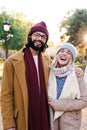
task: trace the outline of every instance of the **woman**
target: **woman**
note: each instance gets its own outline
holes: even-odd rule
[[[50,118],[51,130],[80,130],[81,122],[81,109],[87,107],[87,91],[84,79],[82,76],[78,78],[76,77],[75,70],[75,66],[74,62],[77,55],[77,53],[76,49],[72,44],[68,43],[64,43],[59,49],[56,56],[53,61],[50,67],[51,68],[49,77],[48,86],[48,91],[49,101],[48,101],[50,108]]]

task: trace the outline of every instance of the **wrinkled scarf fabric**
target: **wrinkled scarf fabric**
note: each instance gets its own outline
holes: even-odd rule
[[[28,102],[29,106],[28,113],[28,130],[49,130],[49,115],[48,115],[49,113],[47,99],[46,92],[45,88],[46,89],[44,77],[43,67],[41,58],[41,54],[38,55],[38,68],[39,72],[40,84],[40,91],[39,93],[39,88],[38,79],[37,72],[33,57],[29,48],[27,48],[24,53],[25,68],[26,82],[27,82],[28,94],[29,99]]]
[[[55,76],[60,77],[65,77],[71,74],[71,72],[72,72],[75,65],[73,64],[71,65],[67,65],[63,67],[59,68],[52,68],[55,74]]]

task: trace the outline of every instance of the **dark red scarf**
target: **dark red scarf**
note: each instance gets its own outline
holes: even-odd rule
[[[41,58],[41,54],[38,55],[38,68],[40,81],[40,85],[39,87],[38,81],[38,77],[35,63],[33,57],[29,48],[27,48],[24,53],[25,66],[26,70],[25,68],[26,79],[28,90],[28,95],[29,99],[28,101],[29,105],[28,114],[28,130],[49,130],[49,118],[48,118],[49,116],[48,105],[46,93],[46,88],[44,76],[43,67]],[[40,86],[40,90],[39,92],[39,88]]]

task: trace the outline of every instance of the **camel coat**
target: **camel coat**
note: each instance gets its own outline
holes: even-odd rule
[[[6,60],[4,66],[3,77],[2,81],[1,94],[1,111],[2,117],[3,129],[12,128],[12,127],[16,127],[16,130],[28,130],[28,95],[26,83],[25,72],[25,66],[23,56],[23,54],[22,50],[20,51],[14,55],[13,55]],[[42,54],[43,55],[42,58],[44,70],[46,86],[47,86],[49,70],[49,65],[50,63],[49,58]]]
[[[85,108],[86,106],[87,108],[87,90],[86,85],[84,81],[83,77],[79,78],[78,81],[80,90],[81,98],[79,99],[59,99],[56,101],[54,101],[54,108],[57,112],[57,110],[60,111],[64,111],[64,112],[59,118],[54,121],[53,120],[53,111],[50,107],[50,112],[51,130],[80,130],[81,122],[81,109]]]

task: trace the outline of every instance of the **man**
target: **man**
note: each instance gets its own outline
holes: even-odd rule
[[[46,26],[45,22],[42,21],[42,22],[35,24],[33,27],[32,26],[28,35],[28,42],[25,46],[25,48],[24,48],[14,55],[13,55],[6,60],[4,66],[2,83],[1,96],[1,111],[2,115],[3,129],[8,130],[50,130],[49,125],[49,113],[47,100],[46,89],[48,81],[50,60],[48,57],[41,53],[47,46],[47,42],[49,37],[49,33]],[[77,75],[81,74],[81,71],[77,71]]]
[[[46,87],[48,78],[49,68],[49,60],[46,56],[42,56],[40,52],[42,52],[47,46],[47,42],[49,35],[46,24],[43,22],[39,23],[38,23],[32,27],[28,35],[28,42],[23,50],[20,51],[16,54],[8,58],[5,63],[4,68],[2,84],[1,97],[2,118],[3,124],[3,129],[8,130],[49,130],[48,107],[46,92]]]

